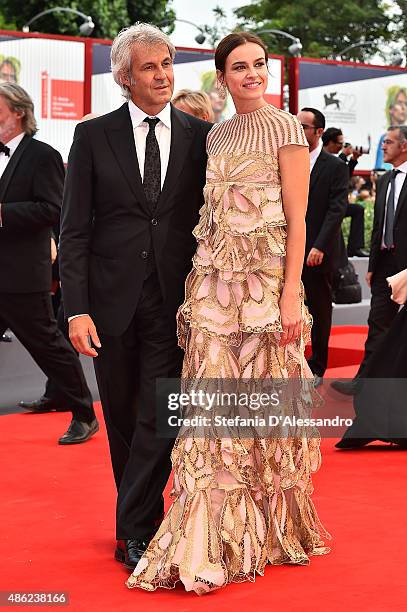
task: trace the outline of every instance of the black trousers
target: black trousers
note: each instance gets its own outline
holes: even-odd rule
[[[311,267],[304,264],[302,275],[302,281],[304,285],[307,306],[313,318],[313,324],[311,333],[312,355],[308,361],[310,368],[315,375],[320,376],[324,376],[327,367],[328,359],[328,346],[332,321],[332,285],[333,273],[331,269],[318,266]]]
[[[69,337],[69,329],[68,322],[65,316],[62,298],[60,300],[59,298],[56,318],[58,327],[69,344],[71,344]],[[59,389],[57,381],[50,378],[48,378],[46,382],[45,390],[43,396],[45,398],[51,399],[57,401],[61,394],[61,390]],[[53,311],[55,312],[55,302],[52,298]],[[73,349],[78,357],[79,356],[77,352]]]
[[[371,282],[371,301],[368,319],[368,335],[365,344],[365,353],[356,376],[363,377],[365,368],[370,357],[378,348],[385,336],[397,314],[400,306],[391,300],[391,290],[386,281],[386,277],[391,276],[400,271],[392,251],[383,250],[380,254]]]
[[[6,322],[0,318],[0,337],[2,337],[7,330],[8,328],[8,326]]]
[[[182,366],[183,353],[177,345],[175,321],[170,321],[165,311],[157,277],[154,271],[145,281],[140,299],[133,318],[127,330],[118,338],[99,333],[102,348],[98,350],[99,356],[94,360],[96,373],[108,435],[113,470],[118,493],[116,520],[116,539],[128,539],[149,536],[162,518],[164,507],[162,494],[171,470],[170,455],[174,440],[159,438],[156,432],[155,382],[157,378],[179,378]]]
[[[347,249],[349,257],[358,250],[364,248],[364,209],[363,205],[355,203],[351,203],[347,205],[345,217],[351,217],[350,229]]]
[[[407,309],[405,304],[394,319],[389,329],[378,344],[366,363],[363,372],[363,379],[358,384],[358,392],[354,397],[354,406],[356,417],[350,427],[346,430],[344,438],[366,438],[379,439],[398,442],[402,439],[405,444],[407,437],[407,413],[406,408],[407,386]]]
[[[58,328],[52,309],[50,294],[45,292],[31,293],[0,293],[0,317],[14,333],[47,377],[55,381],[60,391],[60,397],[56,398],[73,413],[73,417],[81,421],[90,422],[95,418],[91,394],[87,386],[83,371],[78,357],[70,344],[64,337]]]

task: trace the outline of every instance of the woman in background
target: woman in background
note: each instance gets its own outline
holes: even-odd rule
[[[192,115],[198,118],[212,123],[214,120],[214,114],[209,97],[205,92],[186,89],[182,89],[175,94],[172,100],[172,104],[178,109],[184,112]]]

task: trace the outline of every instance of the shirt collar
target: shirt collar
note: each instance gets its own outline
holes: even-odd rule
[[[144,122],[145,117],[148,116],[145,111],[136,106],[132,100],[129,100],[128,106],[133,127],[134,129]],[[171,128],[171,106],[169,102],[156,116],[166,127]]]
[[[405,174],[407,174],[407,161],[405,162],[404,162],[400,165],[394,168]]]
[[[13,154],[24,137],[26,133],[22,132],[9,141],[5,143],[4,144],[9,147],[10,151],[10,154]]]
[[[321,139],[317,147],[310,152],[310,159],[311,163],[317,159],[321,152],[323,145]]]

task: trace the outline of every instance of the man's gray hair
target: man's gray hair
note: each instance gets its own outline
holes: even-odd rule
[[[14,112],[18,112],[22,114],[22,128],[26,135],[33,136],[37,131],[37,126],[34,114],[34,107],[33,102],[30,96],[22,87],[15,83],[11,82],[0,83],[0,94],[5,100],[10,110]]]
[[[169,37],[158,28],[150,24],[142,23],[138,23],[120,31],[112,43],[111,52],[111,68],[114,80],[120,87],[123,95],[128,101],[131,96],[128,86],[123,83],[125,79],[131,80],[131,65],[132,49],[135,44],[151,47],[159,45],[167,45],[171,58],[174,59],[176,50]]]
[[[407,141],[407,125],[399,125],[401,126],[393,125],[395,126],[390,126],[388,129],[388,131],[392,131],[399,130],[399,134],[400,136],[399,140],[405,141],[406,139]]]

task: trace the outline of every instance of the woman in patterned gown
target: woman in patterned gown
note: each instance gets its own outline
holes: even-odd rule
[[[306,140],[298,120],[287,112],[274,108],[263,99],[267,86],[267,50],[262,40],[249,33],[239,32],[228,35],[218,45],[215,60],[220,87],[232,95],[237,112],[231,119],[213,126],[207,141],[208,163],[204,205],[200,212],[200,222],[193,232],[199,244],[193,260],[193,269],[186,280],[186,298],[178,313],[179,341],[185,352],[182,378],[198,382],[205,379],[304,379],[312,376],[304,358],[304,344],[309,335],[311,321],[303,303],[301,276],[305,243],[305,220],[309,175],[309,157]],[[321,525],[310,497],[313,490],[311,476],[320,466],[319,438],[315,437],[213,438],[196,433],[192,427],[187,434],[177,436],[172,455],[174,479],[173,492],[174,501],[155,536],[127,582],[127,586],[155,590],[158,586],[172,588],[178,580],[189,590],[202,594],[231,582],[254,581],[256,573],[262,575],[266,564],[308,564],[309,556],[328,552],[321,537],[329,537]]]

